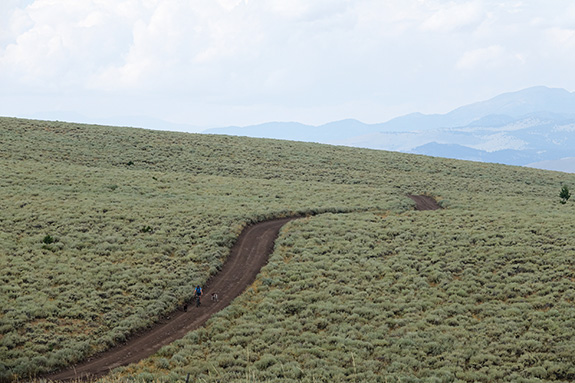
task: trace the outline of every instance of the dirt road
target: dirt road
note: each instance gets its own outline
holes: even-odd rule
[[[274,242],[282,226],[294,218],[286,218],[275,220],[267,221],[247,227],[240,235],[221,271],[208,282],[204,289],[205,293],[202,306],[198,308],[190,307],[187,312],[179,311],[174,312],[163,321],[138,335],[131,338],[125,343],[93,357],[82,363],[45,377],[47,379],[57,381],[76,380],[100,377],[109,373],[111,369],[133,363],[150,356],[162,347],[176,340],[181,338],[189,332],[200,327],[215,313],[226,307],[252,283],[273,250]],[[416,210],[435,210],[440,208],[436,201],[429,196],[409,195],[416,203]],[[212,302],[209,297],[212,292],[216,292],[219,297],[219,302]]]
[[[436,202],[436,200],[429,196],[423,195],[408,195],[408,197],[415,201],[416,205],[416,210],[436,210],[441,209],[440,205]]]
[[[221,271],[208,282],[205,287],[205,295],[199,308],[189,307],[187,312],[181,311],[174,312],[162,322],[157,324],[150,329],[131,338],[128,342],[93,357],[82,363],[44,378],[51,380],[58,381],[74,380],[100,377],[107,374],[114,368],[136,362],[151,355],[164,346],[182,337],[189,332],[200,327],[215,313],[228,305],[249,286],[253,283],[262,266],[267,262],[269,254],[273,251],[274,242],[282,226],[294,218],[286,218],[259,223],[246,228],[240,235]],[[219,302],[212,302],[209,296],[212,292],[217,292]]]

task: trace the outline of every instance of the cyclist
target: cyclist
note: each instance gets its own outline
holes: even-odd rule
[[[201,296],[203,295],[203,291],[201,287],[198,284],[197,286],[194,293],[197,300],[197,305],[198,307],[201,303]]]

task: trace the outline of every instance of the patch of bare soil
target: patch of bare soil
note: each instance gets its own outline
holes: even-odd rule
[[[274,242],[282,226],[294,218],[286,218],[263,222],[247,227],[240,235],[221,271],[211,279],[204,288],[204,295],[200,308],[190,305],[187,312],[182,311],[176,311],[149,329],[134,336],[125,343],[93,357],[82,363],[44,377],[52,381],[84,380],[104,376],[114,368],[136,362],[152,355],[162,347],[176,340],[181,338],[189,332],[200,327],[214,314],[227,306],[248,287],[252,284],[260,270],[267,262],[269,254],[273,251]],[[211,293],[217,293],[219,298],[217,302],[210,299]]]
[[[408,195],[408,197],[415,201],[416,205],[416,210],[435,210],[442,209],[435,199],[429,196],[423,195]]]

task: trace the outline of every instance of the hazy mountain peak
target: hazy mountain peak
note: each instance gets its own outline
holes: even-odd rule
[[[446,115],[455,120],[460,120],[459,125],[469,124],[475,120],[491,114],[505,115],[517,118],[524,115],[542,111],[568,115],[575,115],[575,93],[571,93],[564,89],[556,88],[550,88],[543,86],[537,86],[518,91],[506,93],[497,96],[488,100],[460,107],[450,112]]]
[[[317,126],[312,126],[296,123],[268,123],[255,126],[214,129],[205,132],[327,143],[388,150],[397,150],[453,158],[520,165],[572,156],[575,145],[575,94],[564,89],[536,86],[518,91],[505,93],[487,100],[463,106],[445,114],[432,114],[412,113],[378,124],[366,124],[354,119],[336,121]],[[557,129],[558,125],[566,129]]]

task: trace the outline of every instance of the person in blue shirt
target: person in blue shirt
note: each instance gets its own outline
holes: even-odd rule
[[[198,285],[197,286],[194,293],[196,300],[196,306],[200,306],[201,302],[201,297],[203,294],[202,288]]]

